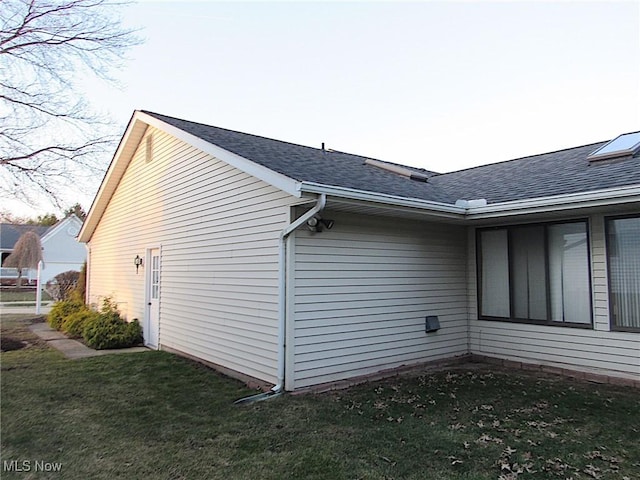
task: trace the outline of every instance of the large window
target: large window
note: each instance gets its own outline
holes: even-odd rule
[[[640,331],[640,217],[635,217],[607,219],[606,225],[607,231],[607,254],[609,277],[609,289],[611,324],[612,329],[619,330]]]
[[[514,226],[479,230],[477,239],[479,292],[479,317],[486,319],[499,319],[537,323],[590,326],[592,320],[588,237],[586,220],[577,222]]]

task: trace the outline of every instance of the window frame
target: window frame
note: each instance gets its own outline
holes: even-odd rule
[[[477,318],[481,320],[538,325],[585,329],[594,329],[593,288],[591,237],[591,231],[589,218],[578,218],[578,219],[512,224],[488,227],[482,227],[476,228],[476,274]],[[585,225],[586,239],[588,280],[589,290],[589,301],[590,321],[583,323],[550,320],[551,316],[550,286],[549,275],[549,241],[548,226],[562,224],[570,224],[573,223],[581,223]],[[514,287],[512,274],[513,270],[512,231],[520,227],[532,227],[542,225],[544,234],[544,246],[546,285],[546,300],[547,320],[513,317],[514,308]],[[482,314],[482,245],[481,236],[483,231],[506,230],[507,238],[509,281],[509,307],[510,317],[487,316]]]
[[[609,324],[610,331],[640,333],[640,328],[636,327],[617,326],[614,322],[612,294],[611,287],[611,267],[609,259],[610,246],[609,241],[609,233],[610,231],[609,222],[615,220],[620,220],[632,218],[636,218],[640,219],[640,213],[632,213],[630,214],[616,215],[604,217],[604,229],[605,257],[607,277],[607,293]]]

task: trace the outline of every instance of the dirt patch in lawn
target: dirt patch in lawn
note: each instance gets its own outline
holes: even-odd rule
[[[18,350],[26,347],[28,343],[6,336],[2,336],[0,339],[0,351],[5,352],[9,351]]]

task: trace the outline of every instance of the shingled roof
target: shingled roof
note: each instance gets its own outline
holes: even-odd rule
[[[19,224],[0,223],[0,249],[7,250],[13,249],[14,245],[22,235],[28,231],[34,231],[40,238],[52,227],[46,226]]]
[[[640,184],[640,157],[618,162],[590,163],[586,156],[607,142],[597,143],[444,174],[411,167],[404,167],[428,177],[428,182],[420,182],[366,163],[368,157],[304,146],[179,119],[151,112],[143,112],[199,138],[295,180],[398,196],[451,204],[460,199],[485,199],[490,203],[518,200],[584,192]]]
[[[589,162],[588,155],[607,142],[600,142],[593,144],[482,166],[441,175],[429,180],[448,194],[449,198],[476,199],[483,198],[492,203],[586,192],[640,184],[640,160],[639,156],[616,162]]]

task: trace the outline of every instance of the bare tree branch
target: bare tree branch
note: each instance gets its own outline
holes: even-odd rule
[[[29,203],[31,198],[44,193],[53,203],[59,203],[61,192],[78,183],[78,178],[89,175],[100,176],[106,165],[107,153],[113,149],[116,138],[113,125],[90,107],[78,93],[77,80],[89,75],[113,82],[111,74],[122,64],[126,50],[139,42],[133,31],[125,29],[116,14],[123,3],[106,0],[0,0],[0,196],[11,196]]]

